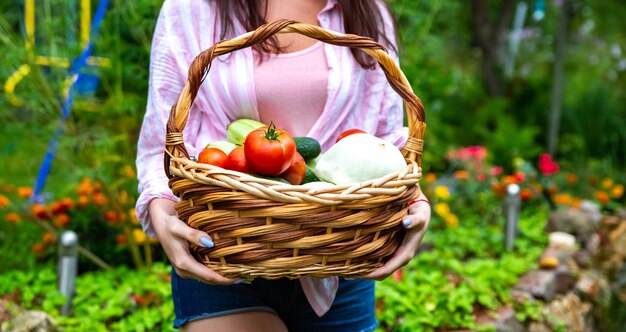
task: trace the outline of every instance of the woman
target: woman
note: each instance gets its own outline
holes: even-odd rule
[[[176,314],[174,326],[186,331],[301,331],[310,330],[333,331],[372,331],[376,325],[374,314],[374,281],[383,279],[408,262],[415,254],[430,220],[430,208],[424,196],[409,207],[409,216],[403,222],[409,234],[393,258],[380,268],[360,280],[345,280],[341,278],[286,280],[270,281],[258,278],[250,283],[226,278],[195,261],[188,251],[190,243],[211,248],[214,244],[208,234],[189,227],[177,218],[174,206],[176,199],[169,189],[162,169],[165,126],[170,111],[185,83],[188,68],[195,56],[221,39],[228,39],[257,28],[261,24],[283,18],[316,25],[331,30],[369,36],[385,45],[397,60],[394,29],[389,11],[383,1],[337,0],[172,0],[164,2],[155,31],[151,55],[148,105],[139,140],[137,161],[140,195],[137,204],[137,214],[148,234],[157,237],[173,265],[172,288]],[[239,118],[253,118],[267,123],[273,121],[295,136],[310,136],[320,141],[324,149],[328,148],[340,133],[349,128],[360,128],[401,147],[407,139],[407,129],[402,127],[403,114],[402,101],[389,85],[383,73],[366,54],[326,44],[297,34],[281,34],[265,45],[234,52],[215,61],[194,102],[184,134],[188,152],[195,156],[208,142],[224,139],[227,124]]]

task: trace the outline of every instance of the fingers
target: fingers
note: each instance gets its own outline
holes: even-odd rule
[[[424,222],[420,222],[421,228],[414,227],[408,231],[407,235],[392,257],[381,267],[375,270],[369,274],[364,276],[364,279],[382,280],[392,274],[393,272],[409,263],[414,256],[425,234],[426,229],[428,225],[428,219]]]
[[[209,235],[206,233],[188,226],[184,222],[180,221],[171,224],[171,233],[175,236],[185,239],[187,242],[195,244],[202,247],[211,248],[214,246],[214,243]]]
[[[189,255],[189,260],[185,259],[175,266],[176,273],[182,278],[187,279],[194,279],[200,282],[211,284],[217,284],[228,285],[242,282],[244,279],[235,279],[227,278],[210,269],[204,265],[198,262]]]
[[[159,238],[162,246],[171,262],[176,272],[181,278],[190,279],[194,279],[207,284],[232,284],[240,281],[237,279],[227,278],[212,270],[203,264],[197,261],[189,252],[189,243],[193,243],[199,246],[211,248],[215,245],[208,234],[202,231],[192,228],[177,218],[174,218],[168,221],[167,226],[164,230],[160,230]]]
[[[400,268],[404,266],[414,257],[417,246],[406,246],[404,241],[403,243],[394,254],[391,259],[386,262],[383,266],[375,270],[369,274],[364,276],[364,279],[382,280],[389,276],[395,271]]]

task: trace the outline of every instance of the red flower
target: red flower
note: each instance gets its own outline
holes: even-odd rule
[[[556,163],[552,160],[552,156],[550,154],[544,153],[539,156],[538,168],[543,175],[546,176],[556,173],[559,171],[559,167],[557,163]]]

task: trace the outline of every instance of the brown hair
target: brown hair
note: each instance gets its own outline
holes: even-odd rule
[[[383,43],[386,47],[390,47],[397,51],[396,46],[390,41],[392,40],[388,35],[392,31],[386,31],[382,12],[376,0],[336,0],[344,13],[350,13],[350,15],[344,15],[344,28],[346,33],[369,37]],[[266,23],[264,19],[265,14],[260,0],[212,0],[216,3],[218,19],[221,23],[219,38],[224,39],[235,37],[235,23],[239,24],[247,31],[251,31]],[[373,59],[358,49],[351,49],[353,55],[358,63],[364,68],[373,68],[376,63]],[[277,40],[274,36],[265,44],[252,46],[256,49],[267,53],[273,50],[281,50]],[[381,1],[385,10],[391,15],[385,2]],[[218,32],[218,26],[214,31]]]

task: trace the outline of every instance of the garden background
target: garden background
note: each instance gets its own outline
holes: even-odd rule
[[[446,1],[392,0],[389,5],[397,18],[400,42],[401,67],[426,107],[428,128],[425,139],[423,186],[434,207],[431,227],[424,241],[424,249],[402,272],[377,284],[377,309],[381,330],[415,331],[495,328],[480,323],[480,312],[493,316],[501,307],[514,307],[519,323],[539,322],[553,331],[569,327],[545,312],[543,301],[519,301],[510,292],[524,273],[537,268],[549,240],[546,225],[555,213],[591,204],[608,217],[623,214],[626,159],[626,3],[620,0]],[[173,316],[167,262],[158,244],[143,234],[133,213],[137,189],[135,170],[136,141],[146,104],[149,55],[153,28],[162,2],[153,0],[110,1],[98,31],[88,28],[100,2],[72,0],[10,1],[0,2],[0,43],[2,52],[0,118],[0,325],[9,330],[11,320],[24,310],[43,310],[54,318],[54,324],[67,330],[170,330]],[[65,300],[56,289],[57,239],[66,228],[77,232],[83,249],[80,259],[77,290],[71,315],[61,315],[60,308]],[[522,207],[515,251],[504,248],[504,210],[506,185],[519,184]],[[598,330],[619,331],[626,323],[626,310],[611,311],[624,306],[625,295],[604,302],[605,312],[595,315]],[[80,68],[80,80],[71,88],[72,105],[65,108],[71,72],[91,33],[93,46],[86,66]],[[47,151],[54,152],[49,173],[40,169]],[[38,176],[42,190],[35,203],[31,202]],[[32,24],[27,20],[29,3],[36,3]]]

